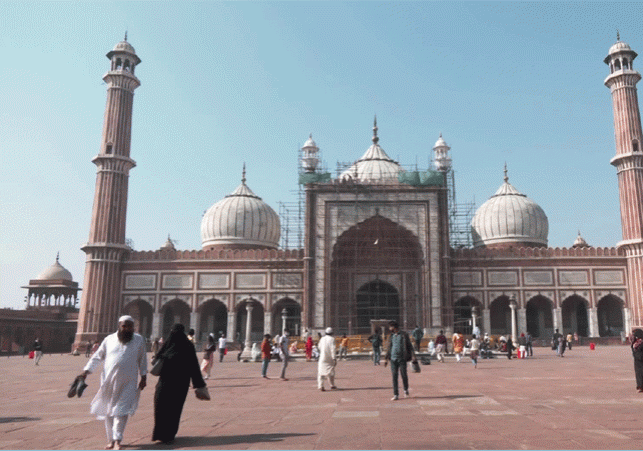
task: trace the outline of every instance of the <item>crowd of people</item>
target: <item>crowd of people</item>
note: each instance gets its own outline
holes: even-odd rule
[[[117,332],[108,336],[100,343],[92,344],[89,360],[76,380],[86,386],[85,379],[102,364],[99,389],[92,401],[90,411],[105,422],[107,441],[106,449],[121,449],[124,432],[128,419],[137,409],[140,393],[147,385],[148,364],[145,339],[134,332],[134,318],[126,315],[119,319]],[[225,337],[221,332],[219,339],[210,333],[203,348],[203,358],[199,365],[193,330],[186,332],[184,325],[175,324],[166,340],[155,340],[152,346],[152,374],[159,376],[154,395],[154,425],[151,440],[169,444],[176,438],[183,408],[191,385],[198,399],[210,400],[205,381],[211,376],[217,349],[220,362],[228,349]],[[401,377],[403,397],[410,396],[407,366],[410,361],[418,369],[418,359],[424,333],[418,326],[411,333],[403,332],[397,322],[389,321],[385,338],[379,326],[368,339],[373,348],[372,359],[374,365],[380,365],[384,350],[384,366],[390,366],[394,401],[400,398],[399,381]],[[522,332],[514,345],[511,335],[494,337],[486,333],[482,335],[479,330],[467,337],[457,332],[450,339],[456,362],[460,362],[468,354],[475,369],[479,358],[489,357],[490,353],[505,353],[510,360],[516,348],[521,359],[533,355],[533,337]],[[316,343],[306,329],[303,338],[306,361],[317,360],[317,386],[320,391],[326,391],[326,379],[330,390],[336,390],[335,377],[338,359],[347,354],[349,339],[345,334],[340,338],[338,351],[333,329],[328,327],[323,336],[320,332]],[[270,361],[276,358],[281,361],[280,379],[285,381],[290,354],[297,350],[297,343],[289,344],[289,331],[285,330],[282,335],[274,338],[265,333],[260,347],[255,343],[253,350],[261,360],[261,377],[267,378]],[[630,338],[638,393],[643,393],[643,330],[636,328]],[[441,330],[434,340],[430,338],[425,353],[443,363],[450,342]],[[572,334],[563,335],[556,328],[551,343],[558,356],[563,357],[566,348],[571,349],[575,338]],[[36,339],[33,351],[42,350],[42,344]]]

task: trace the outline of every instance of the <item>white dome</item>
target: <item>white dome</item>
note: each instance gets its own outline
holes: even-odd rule
[[[581,236],[580,232],[579,230],[577,238],[575,240],[572,247],[576,248],[579,247],[589,247],[589,246],[585,239]]]
[[[529,246],[547,246],[548,240],[548,220],[542,208],[533,201],[519,192],[508,182],[508,178],[505,175],[505,181],[495,194],[478,209],[471,223],[474,246],[514,245]]]
[[[61,265],[60,265],[57,257],[55,263],[47,268],[39,274],[36,278],[36,280],[61,280],[74,281],[71,273]]]
[[[372,139],[373,143],[367,150],[363,157],[342,173],[339,178],[341,180],[350,180],[369,183],[395,180],[397,182],[399,172],[402,170],[399,164],[390,158],[378,144],[379,139],[377,135],[377,127],[376,120],[373,129],[374,135]]]
[[[449,147],[442,137],[442,134],[440,134],[439,139],[438,139],[433,147],[433,149],[441,147]]]
[[[610,47],[608,54],[609,55],[622,51],[631,51],[631,47],[626,43],[620,40]]]
[[[271,207],[262,201],[260,197],[256,196],[245,183],[245,173],[241,184],[229,195],[209,208],[202,219],[201,228],[202,247],[207,248],[214,246],[232,247],[239,245],[247,248],[252,247],[258,248],[263,247],[277,248],[280,237],[280,224],[279,217]]]

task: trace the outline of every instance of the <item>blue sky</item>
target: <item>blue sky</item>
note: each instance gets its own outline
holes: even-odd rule
[[[19,288],[59,258],[82,287],[85,255],[79,248],[87,241],[95,181],[95,166],[90,162],[99,150],[106,94],[102,77],[110,64],[105,55],[126,32],[142,61],[136,72],[142,84],[135,96],[131,155],[138,165],[130,173],[127,234],[138,250],[158,249],[170,233],[180,249],[200,249],[200,220],[204,211],[238,186],[245,160],[249,187],[278,211],[278,201],[294,201],[297,184],[297,151],[311,132],[321,149],[324,162],[334,172],[337,162],[358,160],[370,144],[373,115],[377,114],[381,147],[404,165],[428,166],[432,147],[441,132],[451,147],[459,201],[475,201],[478,207],[501,186],[504,162],[508,164],[511,184],[542,206],[549,219],[551,247],[571,246],[579,229],[591,246],[614,246],[621,238],[616,172],[608,162],[615,153],[610,91],[602,84],[608,72],[603,60],[619,29],[623,40],[642,52],[643,3],[282,2],[114,3],[2,2],[0,36],[0,153],[0,307],[22,308],[26,290]]]

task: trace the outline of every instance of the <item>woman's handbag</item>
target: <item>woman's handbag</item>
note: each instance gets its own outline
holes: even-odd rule
[[[163,365],[163,359],[161,358],[157,358],[153,361],[153,365],[149,372],[151,374],[155,376],[160,376]]]
[[[207,400],[209,401],[211,399],[207,386],[203,386],[205,387],[197,388],[195,390],[195,394],[197,398],[198,399],[203,400]]]

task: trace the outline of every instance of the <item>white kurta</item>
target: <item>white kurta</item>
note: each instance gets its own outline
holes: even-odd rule
[[[93,355],[85,367],[86,371],[93,372],[101,362],[105,363],[101,374],[100,387],[91,404],[91,413],[97,415],[98,419],[103,419],[107,416],[120,416],[133,415],[138,405],[139,394],[138,383],[138,376],[147,374],[146,342],[140,334],[134,334],[132,340],[124,344],[119,341],[116,332],[106,337],[102,342],[99,348]]]
[[[319,352],[320,354],[318,362],[318,375],[325,376],[334,375],[334,372],[336,356],[335,340],[333,336],[327,335],[321,338],[318,344]]]

